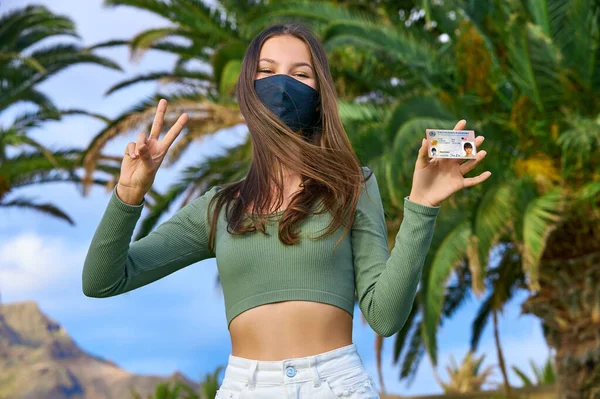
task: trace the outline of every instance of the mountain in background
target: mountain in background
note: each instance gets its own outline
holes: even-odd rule
[[[154,392],[156,385],[161,382],[180,380],[187,383],[198,393],[199,385],[178,372],[166,377],[135,375],[120,368],[113,362],[87,353],[78,347],[63,327],[42,313],[36,302],[30,301],[0,305],[0,399],[127,399],[132,397],[129,390],[131,386],[144,397]]]

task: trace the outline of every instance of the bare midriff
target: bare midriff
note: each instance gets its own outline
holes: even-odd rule
[[[248,310],[235,317],[231,322],[229,328],[232,345],[232,355],[248,359],[273,361],[314,355],[352,344],[352,316],[346,311],[335,306],[318,302],[302,301],[284,301],[259,306]]]

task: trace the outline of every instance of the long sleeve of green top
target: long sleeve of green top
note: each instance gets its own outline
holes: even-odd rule
[[[115,187],[104,214],[92,239],[83,267],[82,284],[84,294],[91,297],[109,297],[136,289],[166,276],[180,269],[208,258],[216,258],[224,296],[228,325],[235,316],[248,309],[267,303],[288,300],[306,300],[328,303],[341,308],[353,315],[356,292],[360,309],[373,330],[383,336],[390,336],[402,328],[410,312],[427,252],[429,248],[439,207],[429,207],[404,199],[404,218],[396,237],[393,249],[388,251],[388,236],[383,207],[376,178],[373,173],[362,189],[350,234],[346,234],[338,248],[333,251],[341,230],[318,240],[301,240],[300,244],[291,246],[281,244],[277,234],[277,220],[267,226],[268,237],[259,232],[247,233],[242,236],[233,236],[227,233],[224,219],[217,223],[217,247],[214,253],[208,250],[208,233],[207,206],[209,201],[221,187],[215,186],[183,207],[144,238],[130,244],[132,235],[144,205],[128,205],[118,198]],[[330,219],[327,214],[309,216],[302,225],[302,232],[321,232]],[[363,167],[367,176],[369,168]]]

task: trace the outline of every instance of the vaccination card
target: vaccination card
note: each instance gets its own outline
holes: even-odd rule
[[[473,130],[452,130],[426,129],[426,136],[428,143],[428,148],[429,156],[433,158],[446,158],[469,159],[475,159],[476,150],[475,145],[475,135]]]

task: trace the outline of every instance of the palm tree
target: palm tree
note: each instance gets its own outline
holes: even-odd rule
[[[142,397],[134,388],[130,388],[132,399],[204,399],[202,398],[187,385],[179,380],[174,382],[163,382],[156,385],[154,394],[149,395],[145,398]]]
[[[65,114],[90,114],[80,110],[59,110],[46,95],[38,89],[39,85],[56,73],[76,64],[91,63],[119,70],[119,66],[107,59],[96,55],[88,49],[68,43],[40,46],[41,42],[48,38],[63,35],[78,38],[74,25],[69,18],[54,14],[42,6],[29,6],[0,15],[0,115],[12,106],[26,104],[33,105],[35,110],[25,112],[19,115],[6,127],[0,128],[0,207],[16,207],[27,208],[52,215],[73,224],[73,220],[63,211],[51,203],[41,203],[25,197],[17,197],[9,198],[13,191],[29,185],[53,182],[80,182],[80,178],[75,174],[80,153],[75,149],[52,151],[27,135],[29,130],[42,125],[47,120],[58,120]],[[111,157],[101,156],[99,169],[109,173],[115,173],[115,165],[111,166]],[[93,183],[100,184],[105,183],[102,179],[91,179]],[[102,115],[90,115],[102,119]]]
[[[213,373],[207,373],[201,384],[200,392],[196,393],[190,386],[180,380],[160,383],[155,388],[155,392],[153,395],[149,395],[146,399],[214,399],[219,387],[218,376],[224,368],[223,366],[218,366]],[[143,399],[142,397],[135,389],[131,388],[130,391],[133,399]]]
[[[426,128],[445,128],[464,116],[471,127],[486,134],[487,167],[495,172],[486,187],[476,187],[450,200],[438,218],[435,237],[423,271],[421,287],[405,328],[395,337],[394,357],[401,362],[401,378],[412,377],[424,353],[437,365],[436,329],[473,293],[482,296],[508,257],[519,265],[531,297],[523,308],[541,317],[549,344],[557,348],[558,371],[562,396],[585,396],[593,386],[598,348],[591,338],[600,320],[596,306],[593,281],[600,278],[597,261],[599,252],[597,199],[600,192],[598,160],[592,156],[599,149],[598,101],[594,95],[598,88],[598,23],[594,16],[600,6],[592,0],[550,0],[546,2],[478,2],[466,1],[423,3],[426,19],[422,24],[414,12],[403,18],[392,15],[390,3],[376,9],[337,7],[327,2],[271,2],[268,8],[241,6],[233,8],[238,2],[221,1],[225,15],[237,21],[227,33],[244,26],[244,32],[252,32],[279,19],[296,17],[310,24],[322,38],[332,58],[340,57],[338,74],[354,84],[342,88],[341,112],[346,108],[361,111],[345,115],[345,123],[362,162],[369,163],[380,177],[390,236],[394,237],[402,218],[402,197],[409,192],[415,151]],[[186,32],[194,27],[192,13],[206,16],[209,12],[192,0],[176,0],[180,10],[170,10],[147,0],[125,2],[170,18],[180,30],[171,27],[170,36]],[[210,57],[214,72],[202,93],[215,93],[209,100],[225,102],[227,82],[217,70],[235,69],[235,56],[217,64],[218,57]],[[505,290],[498,288],[498,294],[488,301],[492,316],[501,310]],[[133,125],[124,118],[105,133],[103,141]],[[224,171],[210,171],[199,166],[200,179],[211,179]],[[208,186],[201,180],[195,180],[190,192],[200,192]],[[159,51],[176,45],[150,40]],[[517,277],[515,283],[507,282],[506,287],[520,288]],[[226,156],[210,161],[223,165]],[[249,158],[235,158],[237,167]],[[583,350],[560,346],[567,342]],[[147,110],[153,102],[146,102],[140,111]],[[578,356],[589,350],[593,357]],[[241,39],[252,35],[240,32]],[[447,284],[445,292],[437,288]],[[378,337],[379,349],[384,341]]]
[[[531,369],[535,378],[535,381],[532,381],[522,370],[515,366],[512,366],[513,371],[517,374],[524,386],[531,386],[550,385],[556,383],[556,375],[554,367],[554,359],[549,356],[545,363],[541,366],[536,365],[533,359],[530,360]]]
[[[400,123],[393,124],[394,143],[380,158],[379,175],[385,177],[387,208],[398,209],[398,200],[407,190],[410,177],[396,171],[410,170],[411,152],[418,146],[424,129],[448,126],[458,117],[465,117],[477,131],[483,131],[488,138],[486,166],[496,172],[485,192],[474,189],[450,202],[441,215],[436,236],[422,276],[422,284],[417,303],[395,349],[396,357],[405,349],[402,376],[408,376],[425,349],[435,366],[437,356],[436,333],[440,323],[460,305],[465,294],[452,289],[440,292],[439,288],[455,275],[463,289],[482,295],[485,289],[486,276],[500,266],[511,251],[496,253],[497,249],[509,245],[515,248],[530,296],[522,308],[541,317],[549,344],[557,349],[557,366],[560,397],[585,397],[591,393],[600,368],[600,347],[592,337],[600,328],[600,319],[593,282],[600,277],[598,265],[600,250],[598,201],[600,190],[598,160],[593,157],[600,146],[600,126],[597,121],[600,105],[594,94],[600,83],[600,65],[595,56],[598,52],[598,20],[594,17],[600,10],[600,5],[591,1],[559,1],[516,3],[458,1],[451,4],[428,4],[430,16],[438,30],[435,35],[412,31],[402,26],[358,24],[347,22],[333,24],[325,32],[326,43],[347,44],[377,53],[392,71],[401,75],[401,90],[407,93],[398,105],[415,104],[410,113],[399,114]],[[496,313],[502,303],[497,297],[488,301]],[[445,43],[440,43],[438,31],[445,33]],[[388,92],[392,96],[397,89],[391,84]],[[464,285],[468,274],[471,288]],[[448,111],[454,118],[443,116]]]
[[[472,352],[468,352],[465,356],[460,366],[459,366],[451,355],[450,359],[450,363],[447,367],[447,371],[450,379],[448,382],[439,381],[443,388],[445,393],[469,393],[482,391],[484,386],[490,383],[489,379],[493,373],[494,366],[489,366],[482,370],[481,367],[486,355],[483,355],[478,358],[474,356]]]

